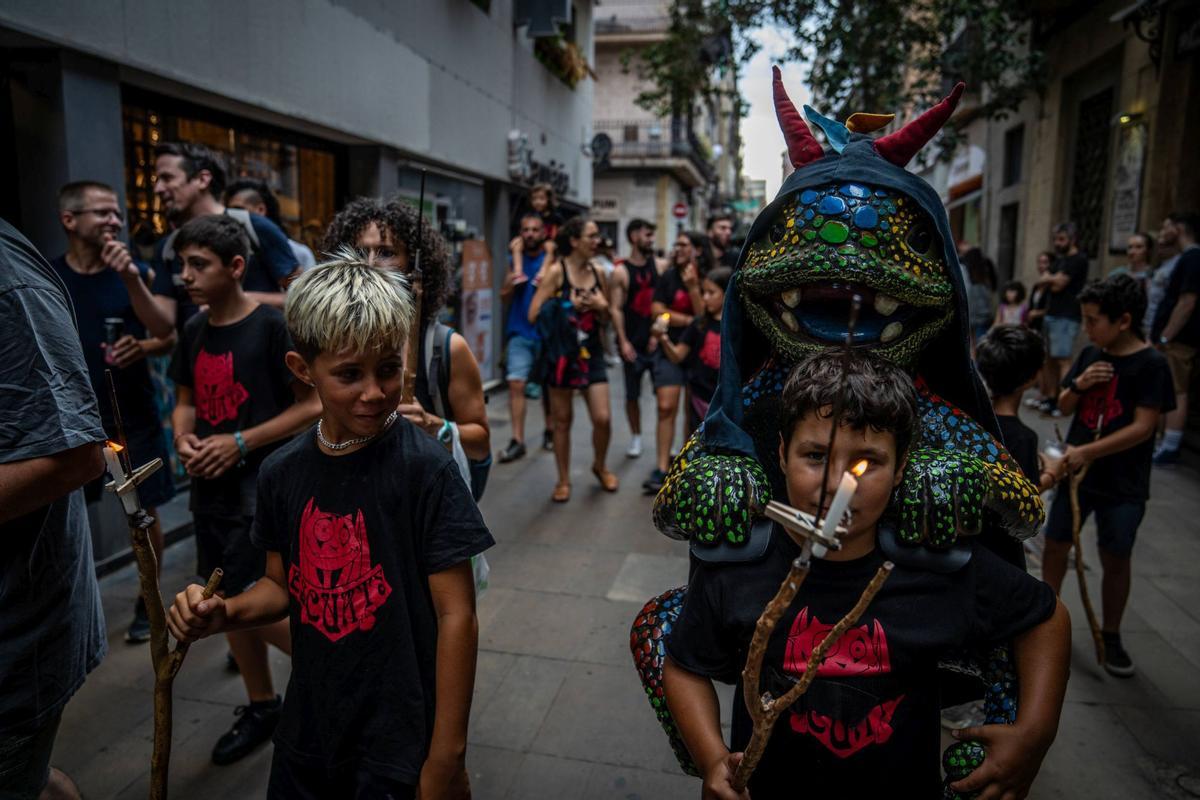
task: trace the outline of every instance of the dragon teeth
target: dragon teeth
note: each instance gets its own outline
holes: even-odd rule
[[[902,323],[898,322],[892,322],[885,327],[882,332],[880,338],[883,343],[888,343],[898,338],[903,331]]]
[[[781,298],[784,304],[789,308],[794,308],[800,303],[802,294],[800,289],[792,289],[782,293]]]
[[[890,296],[882,294],[878,294],[875,298],[874,303],[874,309],[880,314],[884,316],[889,316],[895,312],[901,304],[898,300]]]
[[[799,332],[800,327],[797,321],[791,312],[784,311],[780,315],[780,317],[786,327],[794,333]]]

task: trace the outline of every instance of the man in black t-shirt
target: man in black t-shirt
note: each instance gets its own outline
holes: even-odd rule
[[[612,321],[624,367],[625,395],[625,410],[631,433],[631,441],[626,455],[631,458],[639,457],[642,451],[640,406],[639,401],[643,375],[651,372],[656,342],[649,336],[653,319],[652,306],[655,290],[664,266],[654,256],[655,225],[643,219],[635,218],[626,227],[626,236],[631,248],[629,256],[615,266],[612,276],[610,304]]]
[[[1080,327],[1080,311],[1077,296],[1086,282],[1088,270],[1087,256],[1078,247],[1078,229],[1073,222],[1063,222],[1054,227],[1053,244],[1057,259],[1052,263],[1049,273],[1037,280],[1034,287],[1045,286],[1049,292],[1043,326],[1047,344],[1048,368],[1057,380],[1061,380],[1070,362]],[[1059,416],[1052,397],[1043,402],[1042,411]]]
[[[248,297],[241,286],[250,247],[241,225],[229,216],[215,215],[196,218],[179,229],[176,239],[182,264],[181,277],[194,303],[209,306],[186,323],[170,369],[178,394],[172,417],[177,455],[192,479],[190,499],[198,556],[198,574],[205,578],[218,566],[225,574],[219,591],[232,599],[264,576],[263,554],[249,540],[254,519],[258,468],[266,456],[286,439],[313,423],[320,405],[308,386],[295,385],[284,360],[292,345],[281,313]],[[227,637],[248,695],[249,705],[214,748],[212,757],[215,764],[232,764],[269,738],[278,720],[280,702],[273,689],[266,645],[270,643],[290,652],[286,625],[251,631],[233,631]]]
[[[1153,438],[1161,415],[1175,407],[1170,374],[1165,358],[1142,339],[1140,320],[1145,311],[1146,297],[1141,285],[1129,275],[1116,275],[1089,285],[1079,297],[1091,345],[1082,351],[1064,380],[1058,406],[1066,413],[1074,413],[1064,463],[1070,472],[1088,469],[1077,493],[1083,521],[1094,511],[1103,576],[1101,587],[1106,671],[1125,678],[1134,674],[1134,664],[1121,643],[1120,626],[1130,588],[1132,550],[1149,495]],[[1067,569],[1067,558],[1072,545],[1072,513],[1068,493],[1059,491],[1047,517],[1043,570],[1044,579],[1058,592]]]
[[[1170,278],[1165,294],[1151,323],[1151,340],[1165,355],[1171,370],[1175,395],[1175,409],[1166,414],[1163,439],[1154,456],[1154,464],[1166,467],[1179,461],[1183,432],[1189,407],[1188,395],[1197,353],[1200,348],[1200,314],[1197,310],[1197,299],[1200,294],[1200,247],[1196,240],[1200,217],[1194,214],[1173,213],[1163,221],[1164,235],[1172,228],[1173,238],[1181,250]]]
[[[706,232],[713,250],[714,264],[732,269],[736,267],[739,252],[732,244],[732,236],[734,228],[734,218],[729,214],[721,212],[708,218]]]
[[[155,194],[173,225],[180,226],[200,216],[235,214],[249,239],[250,251],[242,284],[249,297],[258,303],[283,308],[285,286],[301,272],[300,265],[283,230],[265,217],[238,209],[230,211],[221,203],[226,181],[225,170],[214,153],[202,145],[191,143],[163,143],[155,148]],[[155,277],[152,288],[160,307],[174,320],[177,330],[182,331],[184,324],[200,310],[181,279],[182,265],[172,232],[156,244],[153,264]]]
[[[317,427],[278,450],[264,463],[259,482],[253,541],[266,551],[266,575],[235,599],[203,601],[199,584],[178,595],[169,615],[172,632],[183,640],[288,618],[294,645],[292,674],[276,736],[268,798],[392,797],[466,797],[469,793],[465,764],[468,716],[475,672],[477,627],[471,559],[494,543],[446,445],[429,436],[396,412],[402,390],[404,342],[414,323],[413,300],[398,274],[355,261],[334,261],[307,271],[291,288],[286,318],[295,349],[287,363],[299,380],[315,385],[323,406]]]
[[[168,316],[157,306],[149,290],[150,275],[147,267],[134,261],[126,244],[119,240],[124,218],[116,193],[110,186],[92,180],[63,185],[59,193],[60,220],[67,238],[68,251],[50,263],[64,284],[75,308],[79,338],[107,438],[114,440],[118,437],[105,371],[111,370],[131,462],[136,466],[160,458],[167,464],[169,457],[147,356],[169,353],[175,342],[175,331]],[[171,470],[164,468],[152,474],[139,488],[140,501],[154,521],[148,535],[161,564],[163,536],[156,509],[175,496]],[[144,643],[150,640],[150,623],[140,595],[125,640],[131,643]],[[84,487],[88,503],[100,500],[105,479],[101,477]]]
[[[967,646],[988,646],[1013,639],[1024,701],[1013,725],[990,725],[961,731],[960,738],[982,741],[988,760],[953,789],[1024,796],[1054,736],[1066,686],[1071,631],[1066,612],[1047,586],[979,545],[970,544],[969,560],[957,570],[935,572],[900,562],[858,622],[828,652],[810,689],[779,719],[748,787],[752,797],[828,796],[881,797],[897,793],[924,798],[941,796],[938,661]],[[876,533],[890,524],[883,518],[918,422],[912,379],[897,368],[870,356],[829,351],[806,358],[793,370],[782,393],[783,419],[779,456],[786,475],[789,504],[816,516],[827,459],[835,477],[865,459],[840,549],[812,562],[808,575],[767,642],[759,689],[779,697],[805,673],[816,647],[854,603],[885,560]],[[752,730],[740,684],[734,694],[730,747],[723,742],[713,680],[739,683],[756,623],[797,557],[808,557],[792,534],[776,525],[758,560],[723,563],[697,559],[681,614],[666,639],[665,698],[679,730],[703,778],[705,797],[736,797],[730,782]],[[828,410],[840,394],[849,392],[834,448],[827,453],[831,423]]]

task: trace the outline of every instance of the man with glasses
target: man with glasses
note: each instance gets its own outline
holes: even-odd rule
[[[169,460],[146,356],[168,353],[176,342],[172,319],[156,304],[149,288],[152,277],[147,267],[135,261],[121,236],[124,218],[114,189],[94,180],[65,184],[59,193],[60,220],[67,238],[67,252],[50,263],[66,287],[75,310],[79,337],[106,435],[114,439],[117,432],[104,370],[111,369],[132,463],[141,464],[158,457]],[[156,471],[140,488],[141,501],[156,520],[150,534],[157,554],[161,555],[162,533],[155,509],[172,498],[175,490],[169,469]],[[149,641],[149,622],[140,597],[125,638],[130,644]],[[102,491],[103,477],[84,486],[88,503],[98,500]]]

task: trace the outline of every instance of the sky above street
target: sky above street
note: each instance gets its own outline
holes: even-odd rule
[[[768,202],[775,196],[782,182],[782,153],[786,147],[775,116],[772,96],[772,64],[780,64],[785,85],[798,110],[802,110],[802,105],[811,99],[803,78],[808,65],[798,62],[783,64],[779,62],[786,50],[787,37],[773,29],[760,27],[749,34],[762,47],[748,63],[742,66],[739,76],[740,90],[749,105],[749,112],[741,121],[741,133],[744,159],[743,172],[747,177],[766,180],[766,195]]]

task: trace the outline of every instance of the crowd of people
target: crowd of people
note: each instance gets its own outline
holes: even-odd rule
[[[214,764],[234,763],[274,736],[270,797],[330,796],[348,785],[369,796],[466,796],[465,746],[477,642],[474,600],[481,554],[494,542],[477,507],[492,464],[490,432],[479,365],[465,339],[438,319],[454,276],[447,242],[402,199],[359,198],[348,203],[327,227],[320,258],[284,233],[270,187],[247,178],[229,182],[218,157],[199,144],[163,143],[156,152],[156,194],[173,224],[145,265],[123,240],[124,214],[114,188],[93,180],[67,184],[58,195],[66,252],[46,262],[17,230],[0,222],[2,316],[9,357],[0,367],[0,381],[21,391],[6,403],[3,531],[23,551],[6,562],[0,644],[14,657],[0,659],[0,722],[19,733],[0,739],[0,775],[23,796],[79,797],[67,777],[47,767],[64,704],[105,654],[105,633],[80,488],[93,500],[104,485],[98,442],[118,439],[118,419],[133,464],[174,457],[188,477],[199,577],[223,569],[221,590],[209,599],[196,584],[175,596],[169,627],[180,642],[225,633],[229,668],[240,674],[247,700],[211,751]],[[1178,461],[1191,374],[1200,340],[1200,256],[1194,215],[1170,214],[1156,237],[1130,236],[1128,265],[1092,283],[1074,225],[1059,224],[1030,289],[1013,280],[998,290],[995,266],[976,248],[963,248],[970,331],[1004,440],[1027,477],[1044,491],[1087,467],[1078,501],[1099,528],[1106,669],[1122,677],[1135,671],[1120,638],[1133,546],[1149,494],[1151,465]],[[641,488],[649,494],[661,489],[678,442],[700,426],[718,382],[724,300],[738,259],[730,216],[714,215],[703,232],[679,231],[667,259],[658,255],[654,223],[633,218],[623,231],[627,254],[620,258],[593,219],[560,215],[551,186],[536,186],[517,218],[500,295],[507,305],[505,366],[513,434],[496,459],[508,464],[527,455],[527,400],[542,401],[547,425],[540,446],[555,453],[554,503],[570,501],[574,395],[582,394],[592,429],[591,471],[604,493],[621,488],[607,461],[613,426],[608,383],[614,362],[622,367],[629,459],[643,455],[641,393],[648,373],[655,398],[655,462]],[[790,491],[808,492],[820,473],[800,444],[827,438],[826,392],[843,369],[865,376],[860,432],[887,463],[863,482],[860,535],[884,512],[918,421],[911,380],[898,369],[867,359],[815,356],[798,364],[781,395],[787,418],[779,454]],[[1014,602],[976,631],[946,631],[955,642],[980,634],[1036,643],[1054,657],[1034,670],[1021,661],[1021,676],[1060,698],[1065,680],[1065,615],[1057,601],[1071,544],[1070,507],[1060,492],[1048,512],[1043,586],[1019,571],[981,558],[971,576]],[[721,738],[704,679],[727,643],[710,640],[717,626],[690,604],[672,646],[667,681],[683,734],[699,742]],[[1037,409],[1074,416],[1061,453],[1040,454],[1036,435],[1019,420],[1023,397],[1035,386]],[[159,555],[164,543],[156,511],[176,493],[171,474],[163,469],[139,487]],[[170,449],[147,358],[170,354]],[[294,658],[286,699],[273,686],[268,647]],[[395,675],[383,684],[347,688],[338,676],[350,667]],[[691,591],[727,599],[730,575],[701,572]],[[125,636],[133,644],[151,639],[148,611],[138,600]],[[755,592],[779,585],[754,565]],[[1081,328],[1091,344],[1077,353]]]

